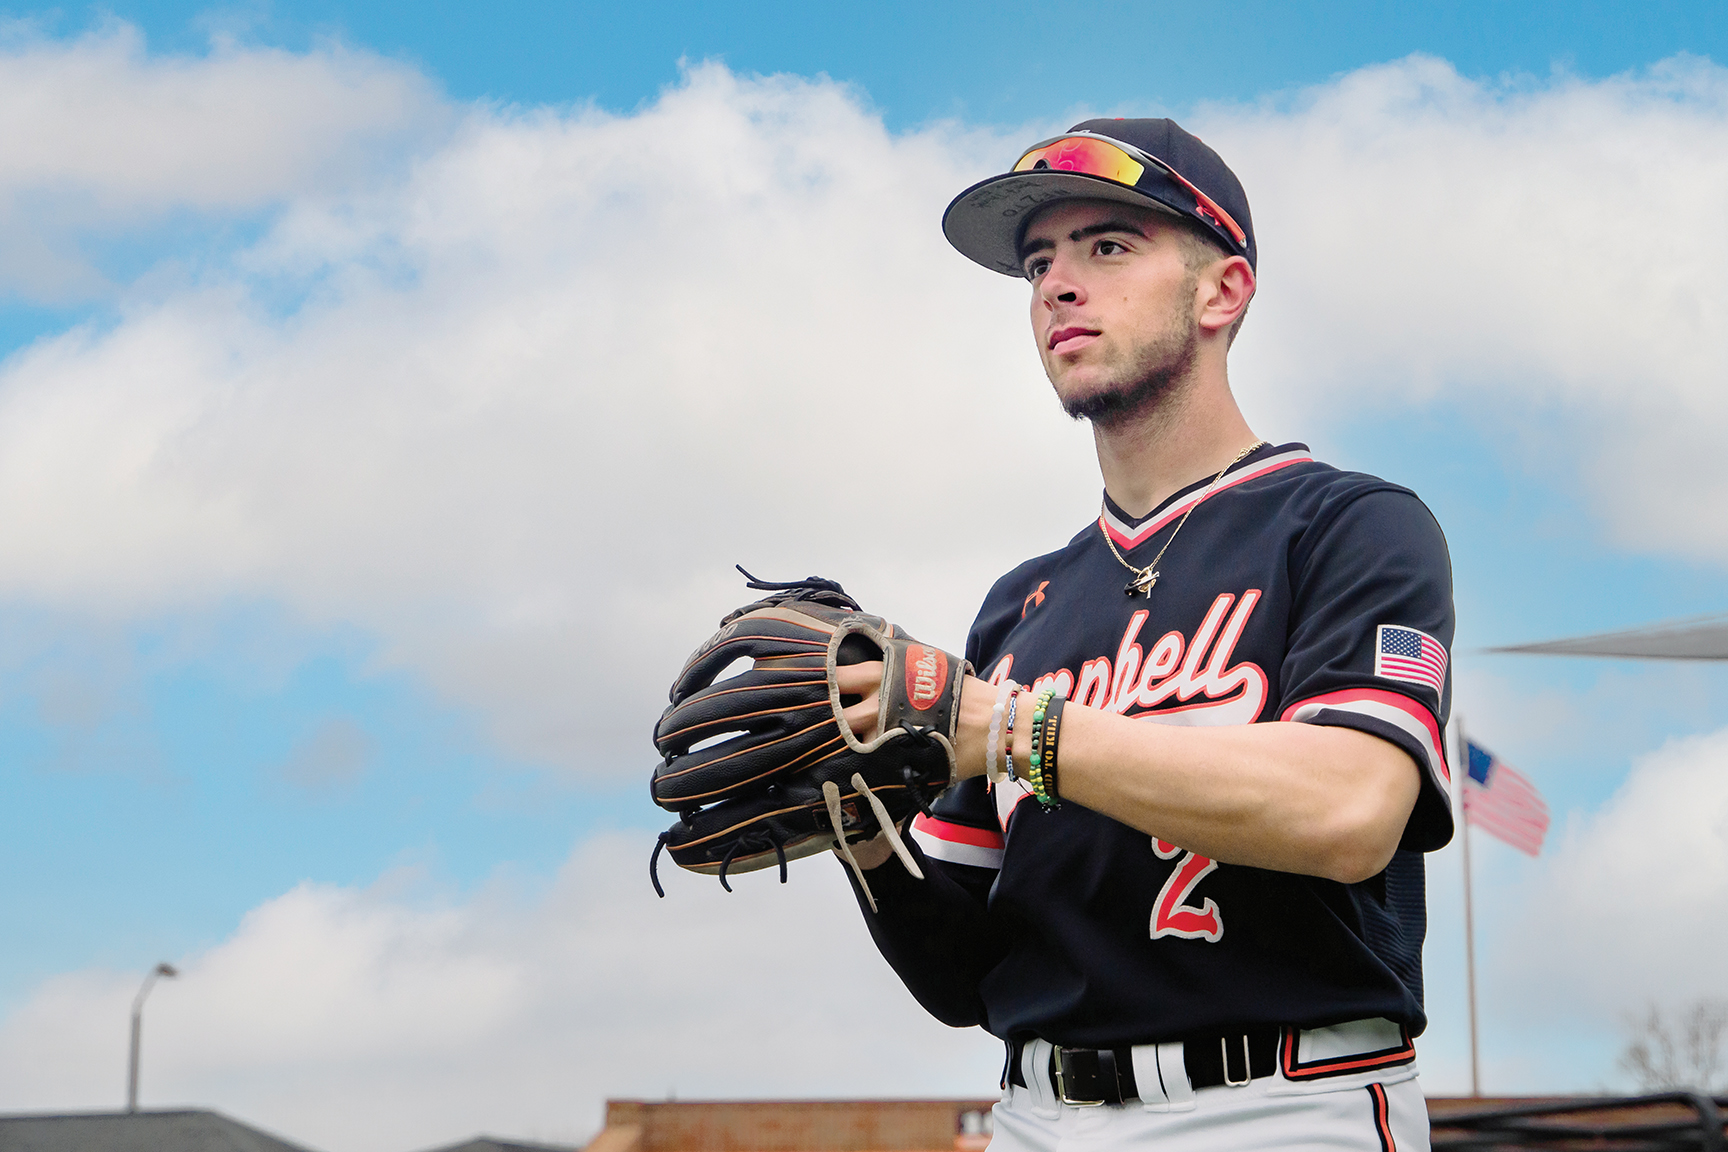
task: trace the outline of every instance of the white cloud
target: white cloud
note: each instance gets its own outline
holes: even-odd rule
[[[330,1152],[386,1152],[445,1143],[478,1131],[581,1142],[599,1126],[605,1097],[726,1096],[991,1095],[1001,1059],[997,1042],[977,1030],[950,1030],[923,1014],[877,955],[838,865],[826,858],[798,864],[784,888],[767,872],[738,877],[729,897],[711,879],[665,868],[668,899],[655,901],[643,869],[651,840],[639,834],[600,837],[577,850],[547,890],[529,895],[502,882],[463,900],[432,900],[410,878],[387,878],[368,891],[305,884],[253,910],[230,939],[178,963],[182,978],[160,983],[146,1007],[142,1100],[147,1107],[179,1102],[210,1106]],[[125,1080],[125,1018],[138,978],[88,970],[47,980],[0,1025],[0,1109],[88,1108],[117,1102]]]
[[[294,196],[324,195],[373,177],[450,120],[450,112],[428,79],[412,68],[365,51],[331,45],[301,54],[218,41],[204,57],[149,56],[137,28],[115,22],[74,40],[52,40],[15,28],[0,47],[0,203],[0,285],[53,301],[102,290],[101,276],[80,253],[84,241],[156,223],[172,212],[242,213],[274,205]]]
[[[1553,805],[1557,793],[1577,792],[1578,785],[1551,770],[1536,780],[1556,812],[1543,853],[1534,860],[1477,831],[1473,838],[1478,1003],[1484,1090],[1490,1094],[1636,1090],[1615,1063],[1628,1038],[1626,1019],[1651,1002],[1672,1009],[1728,994],[1716,959],[1728,941],[1728,728],[1670,741],[1656,752],[1637,757],[1630,775],[1602,802]],[[1459,843],[1429,859],[1430,935],[1425,955],[1431,1027],[1421,1046],[1429,1091],[1467,1092],[1469,1082]]]
[[[1638,760],[1624,785],[1598,813],[1560,829],[1553,856],[1521,902],[1523,913],[1508,931],[1501,960],[1515,967],[1525,1010],[1536,1017],[1575,1017],[1586,1006],[1608,1020],[1653,998],[1664,1003],[1728,994],[1720,961],[1728,941],[1728,728],[1702,736],[1676,740]]]
[[[1728,231],[1719,208],[1728,194],[1728,70],[1698,58],[1676,57],[1644,71],[1594,82],[1565,77],[1503,86],[1465,79],[1443,60],[1414,58],[1351,73],[1284,106],[1211,110],[1199,119],[1250,189],[1263,258],[1263,294],[1240,346],[1245,391],[1273,412],[1312,422],[1312,409],[1387,411],[1434,402],[1463,405],[1511,451],[1583,476],[1616,537],[1627,544],[1720,563],[1728,559],[1728,518],[1702,511],[1722,506],[1728,483],[1712,448],[1728,430]]]
[[[194,282],[140,282],[115,323],[40,343],[0,367],[0,513],[9,527],[0,594],[72,612],[166,614],[234,600],[274,603],[316,623],[352,622],[381,638],[381,661],[415,670],[451,699],[479,710],[511,752],[596,771],[639,762],[668,670],[743,592],[729,568],[737,560],[769,576],[827,573],[916,633],[957,647],[977,599],[997,573],[1081,526],[1097,490],[1087,431],[1057,416],[1024,334],[1024,287],[972,267],[941,242],[935,223],[952,193],[1001,164],[1016,143],[948,124],[894,136],[843,86],[788,77],[751,79],[703,65],[638,113],[470,108],[410,166],[296,192],[264,238]],[[1464,402],[1485,421],[1530,429],[1517,445],[1596,479],[1602,512],[1628,540],[1673,551],[1728,557],[1728,523],[1672,496],[1718,483],[1676,439],[1728,433],[1717,381],[1728,362],[1712,301],[1728,295],[1728,231],[1709,207],[1728,196],[1728,72],[1681,58],[1636,76],[1501,88],[1462,79],[1442,62],[1418,58],[1350,74],[1285,106],[1205,110],[1193,122],[1231,158],[1251,188],[1265,253],[1264,290],[1239,350],[1238,380],[1257,427],[1276,438],[1311,436],[1360,410]],[[344,56],[359,88],[396,66]],[[158,66],[113,49],[117,74]]]
[[[1728,713],[1728,669],[1705,663],[1681,661],[1661,662],[1576,661],[1569,667],[1533,668],[1531,656],[1488,656],[1464,651],[1454,662],[1455,715],[1468,725],[1470,732],[1538,782],[1557,811],[1598,809],[1624,781],[1630,764],[1670,737],[1706,732]]]
[[[385,193],[297,205],[229,278],[135,302],[114,331],[73,333],[14,358],[0,380],[0,505],[17,525],[0,583],[12,595],[143,612],[237,595],[279,600],[316,619],[356,620],[385,637],[389,659],[417,668],[459,699],[479,704],[518,751],[571,763],[639,756],[668,672],[742,591],[733,560],[773,577],[825,570],[915,628],[959,646],[978,589],[1017,556],[993,524],[950,511],[971,487],[1005,503],[1025,479],[1009,462],[1043,457],[1055,477],[1031,488],[1031,507],[1055,513],[1063,493],[1093,500],[1086,432],[1052,420],[1018,314],[1019,290],[930,245],[940,206],[999,150],[951,128],[896,139],[837,86],[783,78],[749,82],[708,66],[639,116],[472,113],[451,144]],[[253,290],[301,274],[312,295],[288,316],[270,313]]]
[[[1553,822],[1541,854],[1533,859],[1478,831],[1472,842],[1482,1085],[1487,1094],[1635,1090],[1615,1062],[1626,1040],[1625,1014],[1649,1001],[1675,1007],[1696,998],[1707,963],[1691,967],[1691,952],[1728,943],[1721,928],[1728,884],[1697,900],[1670,901],[1663,876],[1670,871],[1690,879],[1719,872],[1728,843],[1700,828],[1728,794],[1706,777],[1719,772],[1728,748],[1728,729],[1717,730],[1728,709],[1728,679],[1721,668],[1687,662],[1644,664],[1586,662],[1564,669],[1565,683],[1542,679],[1524,658],[1460,654],[1454,666],[1455,690],[1469,733],[1530,778],[1550,807]],[[1468,1093],[1470,1084],[1463,910],[1461,840],[1456,837],[1447,850],[1428,856],[1429,934],[1424,963],[1430,1028],[1419,1047],[1429,1092]],[[1669,924],[1680,925],[1681,940],[1669,939]]]

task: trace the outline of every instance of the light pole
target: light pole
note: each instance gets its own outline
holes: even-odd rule
[[[141,1016],[144,1002],[158,977],[178,977],[177,969],[163,961],[157,965],[146,977],[134,1000],[131,1013],[130,1051],[128,1079],[127,1112],[138,1111],[138,1093],[141,1029]]]

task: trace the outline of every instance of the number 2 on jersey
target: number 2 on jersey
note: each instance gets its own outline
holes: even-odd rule
[[[1198,907],[1186,902],[1199,882],[1218,867],[1217,862],[1155,838],[1151,841],[1153,851],[1161,859],[1181,858],[1160,890],[1151,915],[1151,939],[1173,937],[1217,942],[1223,934],[1221,913],[1215,901],[1206,897]]]

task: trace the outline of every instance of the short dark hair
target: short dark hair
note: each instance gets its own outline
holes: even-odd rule
[[[1217,260],[1234,255],[1205,231],[1182,220],[1171,220],[1172,224],[1177,228],[1184,264],[1191,274],[1197,275],[1199,271]],[[1233,322],[1227,338],[1227,348],[1232,345],[1246,317],[1249,305],[1244,305],[1243,310]]]

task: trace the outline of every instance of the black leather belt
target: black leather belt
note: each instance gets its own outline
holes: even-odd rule
[[[1277,1051],[1283,1030],[1273,1027],[1238,1032],[1185,1037],[1183,1044],[1184,1065],[1193,1090],[1229,1084],[1240,1086],[1255,1078],[1271,1075],[1277,1068]],[[1048,1075],[1063,1103],[1082,1105],[1119,1104],[1141,1099],[1134,1072],[1131,1048],[1099,1049],[1055,1047]],[[1026,1088],[1020,1060],[1021,1041],[1009,1044],[1008,1083]]]

